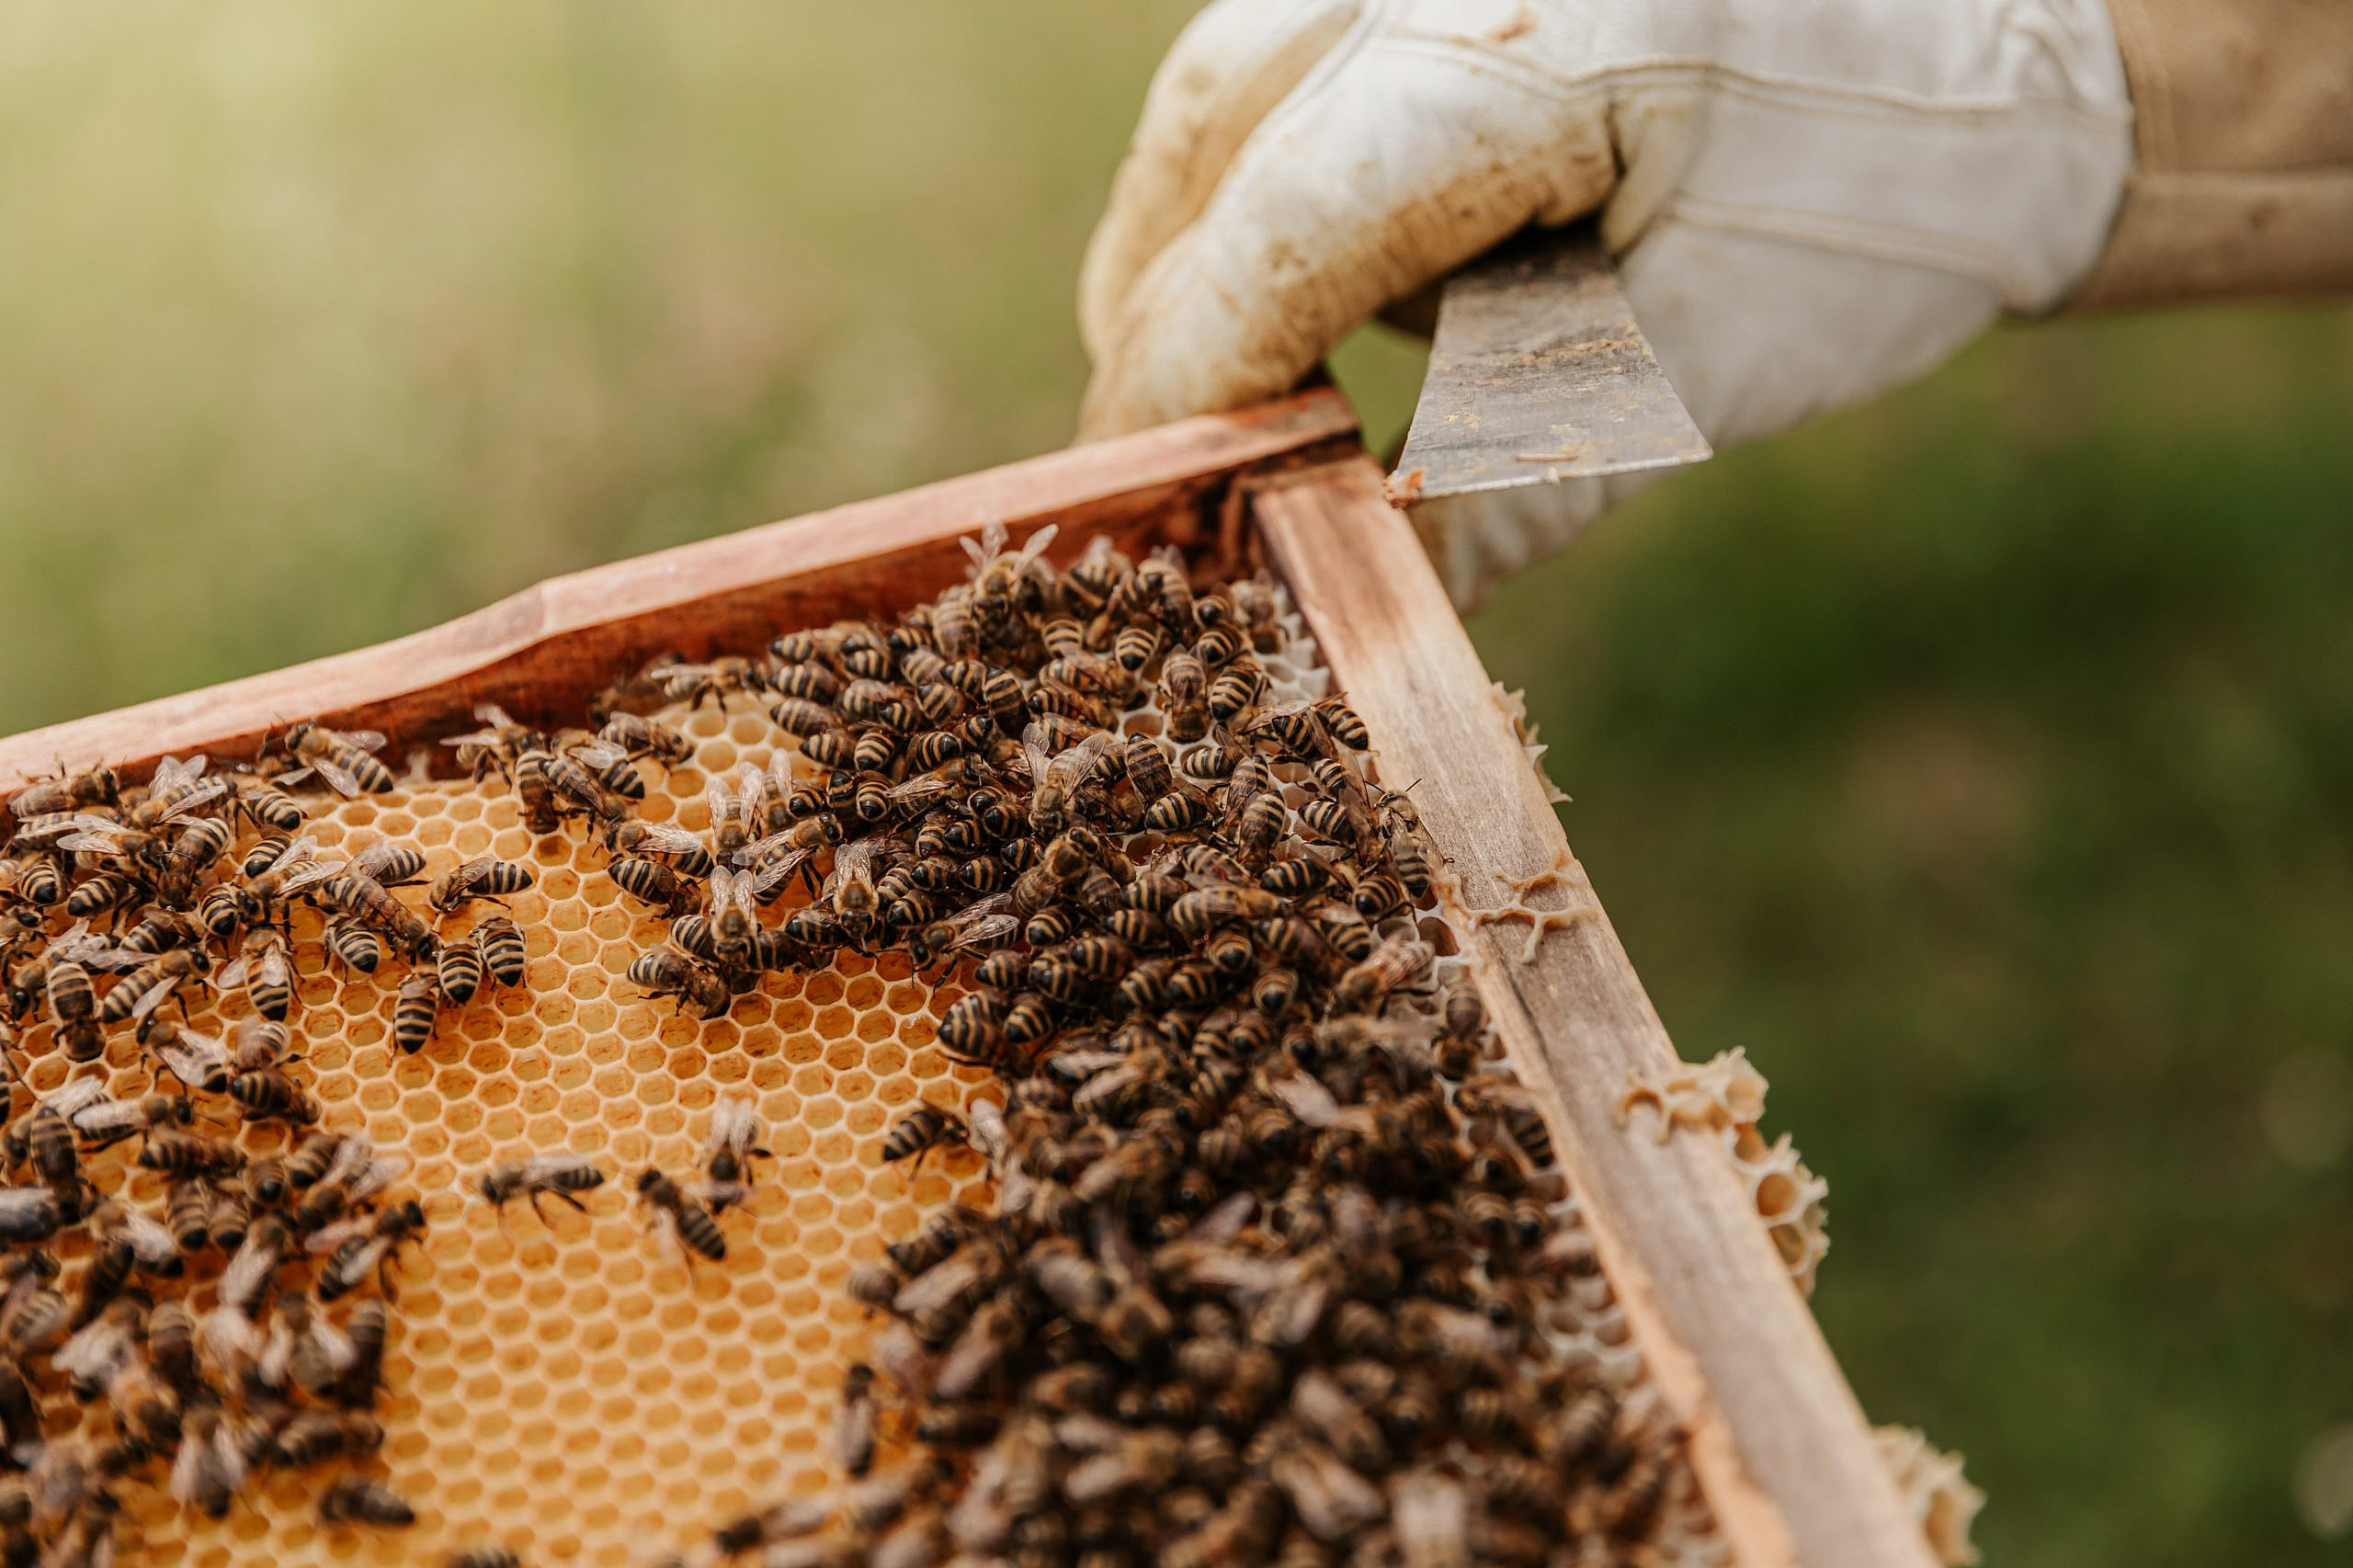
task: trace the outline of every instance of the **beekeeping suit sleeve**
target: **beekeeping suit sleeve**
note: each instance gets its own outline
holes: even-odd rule
[[[2353,292],[2353,0],[2109,0],[2135,112],[2136,165],[2128,176],[2118,222],[2097,266],[2070,303],[2091,310],[2200,298]]]
[[[2154,18],[2173,43],[2128,55],[2105,0],[1211,0],[1158,73],[1081,276],[1080,326],[1097,366],[1081,420],[1086,437],[1256,401],[1286,390],[1350,328],[1523,227],[1597,214],[1636,312],[1687,406],[1718,446],[1774,431],[1924,374],[2004,312],[2043,315],[2069,303],[2117,238],[2128,250],[2098,281],[2106,300],[2153,297],[2201,250],[2188,219],[2149,206],[2117,226],[2136,156],[2126,61],[2154,61],[2173,91],[2234,78],[2170,64],[2176,51],[2203,67],[2199,26],[2272,50],[2262,23],[2202,20],[2208,9],[2292,18],[2325,47],[2353,0],[2118,0],[2127,32]],[[1466,604],[1500,574],[1559,546],[1630,483],[1604,479],[1514,494],[1509,503],[1425,506],[1415,519],[1450,590]],[[2229,112],[2167,101],[2179,171],[2195,175]],[[2320,118],[2347,70],[2298,58],[2298,112]],[[2228,157],[2257,161],[2294,136],[2284,131]],[[2298,232],[2325,237],[2330,218],[2313,209]]]

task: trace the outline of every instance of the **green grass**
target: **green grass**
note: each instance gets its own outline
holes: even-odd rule
[[[2296,1521],[2289,1476],[2310,1437],[2353,1409],[2353,321],[2341,313],[2244,312],[2002,333],[1927,385],[1677,479],[1510,585],[1473,628],[1497,676],[1531,689],[1576,843],[1686,1054],[1745,1045],[1775,1084],[1771,1115],[1833,1181],[1836,1240],[1815,1304],[1868,1408],[1964,1449],[1995,1498],[1981,1532],[1996,1563],[2075,1568],[2345,1561]],[[393,635],[556,572],[1050,448],[1067,437],[1083,371],[1069,308],[1079,248],[1156,54],[1189,6],[1010,0],[985,6],[297,5],[21,7],[0,50],[0,732]],[[1394,423],[1415,372],[1411,353],[1368,336],[1343,357],[1377,426]]]

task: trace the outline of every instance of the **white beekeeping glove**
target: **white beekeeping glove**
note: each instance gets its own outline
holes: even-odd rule
[[[2131,162],[2130,105],[2117,41],[2102,0],[1212,0],[1163,63],[1083,270],[1080,323],[1096,367],[1082,428],[1092,437],[1279,394],[1358,323],[1531,222],[1562,223],[1597,210],[1637,315],[1691,414],[1718,446],[1776,430],[1925,373],[2003,312],[2053,308],[2098,258]],[[1497,576],[1563,543],[1614,493],[1605,481],[1518,492],[1510,502],[1427,507],[1418,521],[1452,593],[1467,603]]]

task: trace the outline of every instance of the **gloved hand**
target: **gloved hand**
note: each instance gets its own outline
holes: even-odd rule
[[[1080,323],[1096,367],[1081,430],[1089,438],[1281,393],[1355,324],[1531,222],[1559,224],[1597,210],[1637,316],[1697,423],[1719,448],[1867,397],[1930,369],[2004,312],[2049,311],[2098,258],[2131,161],[2130,108],[2117,41],[2102,0],[1211,0],[1162,65],[1082,273]],[[1564,540],[1627,485],[1604,479],[1425,507],[1415,520],[1457,601]]]

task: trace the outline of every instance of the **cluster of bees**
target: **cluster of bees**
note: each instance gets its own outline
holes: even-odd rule
[[[524,934],[503,912],[446,937],[435,923],[530,883],[525,867],[473,860],[430,883],[422,915],[392,891],[424,880],[421,850],[384,842],[333,860],[303,831],[313,808],[290,791],[311,778],[353,795],[392,787],[377,738],[297,723],[255,765],[211,771],[206,758],[167,758],[137,788],[101,767],[36,784],[11,797],[0,852],[0,1048],[8,1057],[7,1125],[1,1138],[0,1259],[0,1565],[65,1568],[111,1560],[127,1483],[159,1478],[180,1505],[220,1518],[263,1469],[365,1461],[383,1443],[375,1408],[393,1314],[385,1281],[397,1256],[423,1234],[423,1206],[392,1195],[407,1165],[360,1137],[320,1129],[321,1108],[294,1074],[295,910],[315,911],[325,954],[355,973],[374,973],[392,953],[410,965],[396,1004],[392,1038],[407,1052],[425,1045],[442,1009],[525,977]],[[398,1527],[415,1518],[405,1499],[348,1470],[320,1493],[319,1514],[328,1523]],[[46,1026],[74,1077],[20,1106],[15,1031]],[[125,1099],[109,1093],[108,1041],[128,1032],[153,1072],[149,1093]],[[248,1014],[225,1037],[191,1027],[189,995],[240,993]],[[458,1554],[462,1568],[513,1568],[513,1554],[493,1546]],[[131,1189],[141,1178],[162,1188],[160,1205],[142,1205]],[[277,1129],[256,1142],[237,1129]]]
[[[667,921],[629,978],[708,1018],[773,973],[825,967],[838,951],[903,951],[961,986],[938,1038],[997,1081],[966,1106],[919,1105],[888,1132],[892,1162],[961,1143],[985,1158],[997,1191],[991,1211],[953,1207],[855,1273],[850,1288],[877,1315],[868,1362],[848,1369],[835,1440],[838,1482],[721,1527],[707,1551],[790,1568],[919,1568],[957,1559],[1018,1565],[1578,1565],[1614,1560],[1649,1530],[1678,1463],[1676,1435],[1633,1415],[1547,1336],[1547,1307],[1593,1268],[1537,1107],[1500,1064],[1476,993],[1454,983],[1417,920],[1433,875],[1410,804],[1365,777],[1363,725],[1340,699],[1283,700],[1269,672],[1287,642],[1277,591],[1252,578],[1198,592],[1173,554],[1131,561],[1099,539],[1064,572],[1046,562],[1047,529],[1017,552],[987,539],[966,582],[887,624],[850,623],[779,637],[762,656],[656,661],[601,693],[588,730],[546,733],[486,706],[449,754],[479,781],[503,778],[532,832],[592,834],[618,886]],[[362,975],[401,963],[392,1041],[419,1051],[445,1010],[525,978],[524,934],[502,910],[451,934],[453,918],[531,884],[524,865],[475,859],[430,883],[421,912],[395,892],[425,881],[420,851],[382,843],[332,859],[306,834],[305,782],[348,795],[391,788],[379,737],[297,723],[249,767],[168,760],[139,789],[99,768],[20,791],[0,859],[0,974],[14,1023],[47,1026],[70,1062],[97,1062],[125,1029],[157,1070],[154,1094],[119,1102],[99,1071],[44,1097],[1,1139],[0,1243],[0,1566],[105,1562],[125,1478],[161,1465],[183,1504],[220,1516],[258,1467],[367,1460],[391,1307],[366,1288],[423,1229],[420,1206],[392,1198],[403,1162],[316,1126],[320,1110],[289,1069],[296,911],[313,913],[328,959]],[[699,1172],[640,1171],[635,1194],[691,1259],[724,1257],[723,1217],[746,1199],[761,1137],[747,1100],[716,1105]],[[691,764],[695,744],[654,716],[703,702],[761,706],[793,745],[710,783],[702,829],[642,816],[641,763]],[[559,1153],[496,1165],[476,1180],[483,1201],[578,1204],[610,1178],[591,1158]],[[321,1497],[329,1522],[407,1523],[406,1501],[351,1472]],[[167,1184],[159,1213],[97,1188],[97,1152],[136,1140],[135,1164]],[[256,1156],[200,1129],[195,1096],[223,1096],[246,1124],[288,1129],[284,1154]],[[224,1040],[188,1026],[188,994],[241,990],[252,1014]],[[462,1568],[513,1568],[513,1553],[490,1546],[456,1557]]]
[[[823,966],[836,950],[904,950],[965,986],[938,1028],[943,1046],[997,1078],[966,1108],[922,1104],[890,1129],[886,1160],[963,1143],[985,1157],[996,1186],[991,1211],[954,1207],[853,1275],[851,1290],[878,1314],[868,1361],[848,1369],[835,1439],[837,1483],[722,1526],[704,1551],[786,1568],[921,1568],[953,1560],[1046,1567],[1576,1564],[1614,1561],[1652,1528],[1680,1460],[1675,1433],[1627,1414],[1596,1371],[1559,1355],[1546,1309],[1593,1267],[1537,1105],[1500,1064],[1475,992],[1438,982],[1439,956],[1416,922],[1432,874],[1411,806],[1365,778],[1363,725],[1338,699],[1279,701],[1264,662],[1285,645],[1275,590],[1251,579],[1197,593],[1174,556],[1131,562],[1100,540],[1063,573],[1044,562],[1042,534],[1019,552],[983,543],[968,581],[889,624],[847,623],[778,638],[763,658],[656,662],[604,693],[599,714],[650,713],[676,701],[759,702],[794,745],[709,786],[707,832],[640,821],[617,803],[558,785],[550,809],[591,819],[611,850],[614,881],[669,917],[668,938],[631,968],[640,984],[710,1017],[770,971]],[[522,789],[518,756],[489,747]]]

